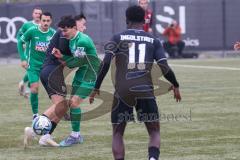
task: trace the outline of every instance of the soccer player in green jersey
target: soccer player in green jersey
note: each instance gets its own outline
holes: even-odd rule
[[[33,20],[27,22],[22,25],[17,34],[17,39],[19,44],[20,38],[28,29],[29,29],[34,26],[37,26],[40,22],[40,17],[42,13],[42,9],[38,7],[35,7],[33,10],[32,14]],[[25,96],[23,97],[28,98],[29,94],[29,89],[26,88],[26,84],[28,81],[28,79],[27,72],[26,72],[23,78],[19,83],[19,91],[20,95]],[[28,65],[27,63],[27,59],[29,54],[29,44],[28,43],[24,44],[24,46],[25,49],[24,54],[20,54],[21,64],[21,66],[25,69],[27,69]]]
[[[41,79],[42,83],[48,94],[53,103],[44,113],[43,115],[49,118],[52,124],[52,128],[49,133],[42,136],[39,141],[39,144],[45,146],[52,146],[54,147],[59,146],[52,139],[51,135],[59,122],[63,116],[68,110],[70,106],[72,132],[69,137],[60,143],[61,146],[71,146],[71,145],[83,142],[83,138],[80,133],[81,110],[79,106],[83,99],[87,97],[92,90],[92,86],[95,84],[96,76],[100,63],[96,53],[96,49],[90,37],[84,34],[76,31],[76,30],[83,32],[86,28],[86,20],[85,16],[81,14],[75,17],[75,20],[69,16],[63,17],[59,25],[60,28],[66,32],[64,34],[63,31],[58,31],[53,37],[50,42],[49,48],[46,53],[47,56],[44,63],[44,66],[41,72]],[[63,71],[62,70],[65,65],[71,68],[79,67],[77,71],[73,80],[72,87],[72,91],[70,101],[65,99],[66,94],[66,85],[64,81]],[[33,139],[34,135],[32,128],[26,126],[25,131],[24,145],[27,146],[29,142]],[[69,49],[69,42],[71,47],[71,52]],[[64,36],[66,37],[72,40],[67,40]],[[62,66],[61,64],[62,62],[66,63]],[[76,37],[72,39],[70,37]]]
[[[80,134],[81,109],[79,106],[82,102],[91,92],[95,84],[97,73],[99,69],[100,65],[100,61],[97,55],[95,46],[91,38],[85,34],[78,31],[74,22],[71,18],[67,19],[60,21],[58,26],[61,28],[63,36],[69,39],[69,46],[72,56],[62,55],[58,49],[53,49],[53,53],[56,57],[61,59],[65,61],[67,66],[71,68],[74,67],[79,67],[75,74],[72,84],[72,91],[70,101],[70,108],[71,118],[72,132],[67,138],[60,142],[60,146],[64,147],[74,145],[72,144],[77,144],[82,142],[82,138]]]
[[[23,46],[24,43],[29,43],[29,48],[28,65],[27,72],[29,80],[30,86],[30,101],[32,109],[33,115],[33,120],[38,114],[38,98],[39,78],[40,72],[46,55],[45,53],[48,47],[50,39],[51,39],[55,32],[55,30],[51,28],[50,27],[50,26],[52,22],[52,17],[51,13],[47,12],[44,12],[40,17],[40,24],[39,26],[33,27],[28,30],[22,35],[18,44],[19,52],[22,55],[24,55],[24,51]]]
[[[69,102],[62,101],[61,103],[52,105],[48,110],[44,112],[44,115],[50,119],[54,127],[56,127],[56,125],[61,119],[64,114],[68,109],[70,107],[71,120],[72,132],[67,138],[60,142],[60,146],[64,147],[69,146],[83,142],[83,138],[80,134],[81,109],[79,106],[83,101],[91,92],[96,80],[97,73],[100,65],[100,61],[96,53],[96,49],[94,44],[91,38],[85,34],[78,31],[74,19],[70,17],[66,17],[60,21],[58,27],[62,29],[62,34],[65,38],[69,39],[70,56],[63,53],[57,48],[53,48],[52,54],[60,60],[65,62],[68,67],[72,68],[79,67],[75,74],[72,84],[72,91],[71,96]],[[40,139],[47,141],[47,137],[51,137],[48,135],[44,135]],[[55,86],[45,86],[46,90],[47,88],[51,89]],[[59,94],[61,95],[62,91],[56,92],[55,95]],[[53,132],[54,128],[51,129],[50,134]],[[49,94],[53,91],[48,90]],[[51,85],[50,81],[47,85]],[[49,82],[51,79],[49,76]]]

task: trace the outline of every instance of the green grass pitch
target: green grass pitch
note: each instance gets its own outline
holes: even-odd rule
[[[157,100],[162,117],[161,122],[161,154],[160,156],[162,160],[240,160],[240,154],[240,63],[240,59],[211,59],[207,60],[173,60],[169,61],[180,83],[182,96],[182,103],[175,103],[172,92],[156,98]],[[0,101],[0,160],[24,160],[28,159],[35,160],[58,160],[108,160],[112,159],[111,144],[111,132],[110,115],[109,113],[95,119],[82,122],[81,127],[81,133],[85,138],[85,143],[68,148],[48,148],[40,147],[36,141],[26,150],[23,149],[23,133],[24,127],[31,125],[31,110],[28,101],[19,96],[17,92],[17,84],[25,72],[17,65],[0,65],[0,87],[1,92]],[[126,160],[147,160],[147,155],[148,137],[144,125],[139,123],[130,123],[127,128],[125,134]],[[58,142],[70,133],[70,122],[62,121],[58,126],[54,134],[55,140]],[[39,97],[40,114],[51,104],[45,92],[41,85]],[[109,74],[101,88],[111,93],[113,90]],[[94,105],[89,106],[86,101],[82,106],[85,111],[92,110],[97,107],[100,101],[96,101]]]

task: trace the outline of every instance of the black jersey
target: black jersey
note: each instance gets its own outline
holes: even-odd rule
[[[73,56],[72,55],[69,48],[69,40],[65,38],[62,34],[61,30],[58,30],[54,35],[50,41],[50,43],[46,52],[46,57],[44,63],[44,65],[49,65],[53,64],[55,65],[59,65],[61,64],[58,60],[52,53],[53,48],[56,48],[60,50],[62,54],[67,55]]]
[[[117,50],[115,52],[111,52],[115,57],[116,69],[116,73],[115,86],[116,92],[121,93],[128,91],[134,94],[144,94],[144,96],[153,97],[153,87],[151,73],[152,66],[155,61],[165,60],[166,58],[161,44],[159,40],[153,37],[152,35],[141,30],[136,30],[130,29],[114,36],[112,40],[115,44],[117,46]]]
[[[134,99],[139,98],[155,98],[153,93],[154,89],[152,81],[151,69],[155,60],[158,64],[161,60],[166,62],[166,58],[161,44],[159,39],[154,38],[154,36],[142,30],[129,29],[121,33],[114,35],[110,42],[105,45],[105,55],[100,72],[98,76],[95,88],[99,89],[106,72],[109,68],[111,60],[115,58],[115,65],[112,65],[116,70],[114,78],[115,94],[129,104],[134,106]]]

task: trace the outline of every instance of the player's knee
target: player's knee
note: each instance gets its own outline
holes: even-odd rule
[[[78,107],[81,103],[83,100],[82,98],[81,100],[81,98],[77,96],[73,96],[70,101],[69,104],[70,102],[70,107],[73,108],[74,107]]]
[[[39,87],[38,83],[33,83],[33,85],[32,83],[30,87],[31,93],[38,93],[38,89]]]
[[[66,102],[64,97],[59,95],[51,95],[51,99],[53,104],[66,103]]]

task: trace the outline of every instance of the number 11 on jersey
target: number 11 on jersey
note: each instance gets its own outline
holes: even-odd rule
[[[146,48],[146,44],[142,43],[143,44],[139,44],[136,46],[136,43],[133,42],[129,44],[129,56],[128,69],[134,69],[136,66],[136,62],[137,64],[137,68],[140,70],[144,70],[145,68],[145,60]],[[137,62],[135,61],[136,55],[135,50],[136,52],[136,48],[137,46],[138,50],[139,58]]]

